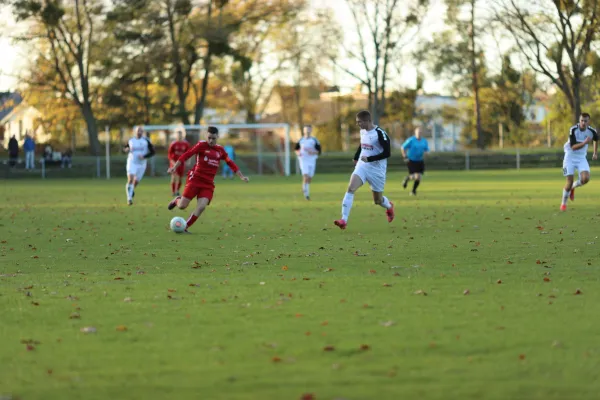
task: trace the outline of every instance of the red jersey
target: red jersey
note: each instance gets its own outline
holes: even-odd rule
[[[168,159],[171,161],[176,162],[185,152],[189,150],[191,146],[185,139],[181,141],[175,141],[170,144],[168,151]]]
[[[183,163],[195,154],[196,156],[196,163],[192,170],[189,172],[188,179],[200,182],[214,184],[214,179],[219,167],[221,160],[225,161],[235,174],[239,170],[238,166],[230,159],[223,147],[219,145],[211,146],[205,141],[200,141],[190,149],[180,156],[178,162]]]

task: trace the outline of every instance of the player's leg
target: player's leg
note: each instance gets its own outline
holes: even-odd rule
[[[373,195],[374,203],[382,207],[386,210],[386,215],[388,219],[388,222],[392,222],[394,218],[394,205],[387,197],[383,195],[386,179],[386,169],[380,169],[382,170],[376,171],[369,175],[368,179]]]
[[[565,158],[563,162],[563,174],[566,179],[565,185],[563,189],[561,205],[560,207],[561,211],[566,211],[567,206],[566,205],[573,187],[573,180],[575,168],[574,162],[573,164],[569,158]]]
[[[590,178],[590,169],[588,161],[584,158],[585,159],[578,160],[576,167],[579,173],[579,179],[575,182],[574,182],[572,190],[573,189],[582,186],[588,183]]]
[[[344,196],[342,203],[342,215],[340,220],[334,221],[334,224],[342,229],[345,229],[353,203],[354,195],[357,190],[363,185],[366,180],[364,170],[356,168],[352,175],[348,186],[347,191]]]
[[[210,188],[211,187],[200,187],[198,193],[197,197],[198,199],[196,208],[190,216],[187,221],[187,228],[193,225],[198,218],[204,211],[211,202],[214,194],[214,187]]]
[[[305,183],[305,198],[310,201],[310,184],[312,183],[312,179],[314,175],[316,167],[316,161],[312,161],[307,167],[306,174],[304,175]]]
[[[135,189],[139,184],[143,178],[145,174],[146,168],[146,164],[144,164],[137,167],[133,183],[132,198],[135,197]]]
[[[407,164],[407,168],[408,174],[404,179],[402,183],[403,188],[406,189],[409,181],[415,179],[415,164],[412,160],[408,160]]]
[[[175,172],[174,171],[171,175],[170,183],[171,187],[172,194],[174,197],[176,193],[177,181],[177,176]]]
[[[131,205],[133,204],[132,200],[133,196],[134,186],[135,177],[135,173],[131,173],[128,169],[127,173],[127,177],[126,192],[128,204]]]
[[[188,181],[182,196],[178,196],[171,200],[168,205],[168,209],[171,210],[176,207],[183,210],[187,208],[190,203],[192,199],[197,197],[200,191],[200,187]]]
[[[423,161],[415,163],[414,168],[414,179],[413,188],[411,194],[412,195],[416,195],[418,186],[420,185],[421,179],[425,169],[425,166]]]

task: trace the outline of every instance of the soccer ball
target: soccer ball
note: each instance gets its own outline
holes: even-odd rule
[[[181,233],[184,232],[187,227],[187,224],[185,219],[181,217],[174,217],[170,222],[170,228],[173,232],[177,233]]]

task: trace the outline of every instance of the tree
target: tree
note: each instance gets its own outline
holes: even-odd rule
[[[534,0],[530,2],[517,2],[513,0],[496,0],[495,16],[515,42],[518,49],[533,70],[549,79],[564,95],[569,105],[572,121],[576,121],[581,113],[582,103],[582,86],[585,77],[597,56],[591,47],[600,26],[598,0]]]
[[[485,147],[485,140],[482,128],[481,112],[480,89],[485,78],[484,69],[485,64],[483,51],[479,50],[478,42],[482,29],[478,26],[476,16],[477,5],[476,0],[446,0],[447,9],[446,18],[447,30],[435,35],[432,43],[428,43],[420,52],[427,54],[427,61],[432,65],[434,74],[447,78],[454,84],[454,88],[462,95],[473,95],[473,114],[475,121],[474,128],[477,138],[477,146],[482,149]],[[468,32],[468,35],[463,35],[463,32]]]
[[[338,67],[355,78],[368,90],[369,98],[369,105],[374,121],[378,123],[380,117],[385,113],[386,87],[390,78],[389,73],[390,66],[394,60],[402,58],[402,51],[415,37],[428,6],[427,0],[408,0],[404,2],[397,0],[346,0],[356,27],[356,40],[350,46],[342,45],[343,52],[339,58],[332,58]],[[358,72],[348,64],[357,63],[361,65],[362,71]]]
[[[29,67],[33,70],[40,68],[50,72],[48,66],[52,66],[51,72],[59,79],[47,79],[52,88],[76,104],[84,118],[87,128],[90,150],[92,154],[99,154],[100,150],[96,117],[94,110],[98,102],[98,93],[105,71],[99,64],[104,51],[102,43],[106,35],[102,28],[103,6],[100,0],[74,0],[64,3],[57,0],[32,0],[28,1],[12,0],[11,4],[18,21],[28,21],[32,23],[32,29],[24,36],[17,38],[28,42],[35,51],[35,62]],[[29,80],[29,83],[36,85],[44,82]]]

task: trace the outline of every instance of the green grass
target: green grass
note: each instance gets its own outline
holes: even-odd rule
[[[358,192],[346,232],[334,227],[348,176],[317,176],[312,187],[312,202],[303,201],[298,178],[256,178],[249,184],[217,181],[215,201],[193,228],[194,235],[175,235],[166,228],[171,217],[188,213],[166,211],[170,188],[165,179],[145,180],[137,190],[134,207],[125,206],[123,181],[2,181],[0,188],[0,371],[0,393],[21,399],[298,399],[311,392],[315,399],[545,399],[597,399],[600,392],[600,299],[598,233],[600,183],[593,181],[579,191],[567,214],[558,212],[562,183],[561,170],[499,171],[432,173],[423,181],[418,198],[412,198],[400,187],[401,174],[389,173],[387,196],[395,202],[397,219],[388,225],[383,209],[372,205],[367,187]],[[96,327],[97,333],[82,333],[82,327]]]

